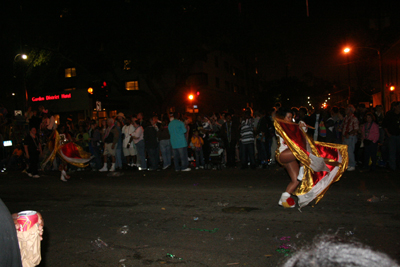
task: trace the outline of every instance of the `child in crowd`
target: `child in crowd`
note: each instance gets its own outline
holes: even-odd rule
[[[191,143],[193,144],[195,152],[196,165],[196,169],[204,169],[204,164],[203,151],[202,146],[204,145],[204,141],[203,140],[199,135],[199,131],[197,129],[193,131],[193,135],[191,139]]]

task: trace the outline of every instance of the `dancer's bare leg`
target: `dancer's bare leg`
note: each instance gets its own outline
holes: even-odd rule
[[[286,151],[281,152],[280,157],[280,161],[286,169],[291,179],[291,181],[287,187],[286,190],[287,193],[292,194],[294,190],[295,190],[299,183],[298,179],[297,181],[297,177],[299,174],[299,164],[298,164],[296,159],[292,152],[288,149],[284,150]]]

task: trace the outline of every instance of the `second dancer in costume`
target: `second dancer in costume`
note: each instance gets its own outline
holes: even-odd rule
[[[42,168],[43,170],[47,163],[52,163],[57,155],[59,156],[62,161],[58,169],[61,171],[61,180],[66,183],[69,178],[66,172],[67,168],[67,164],[73,165],[79,168],[83,168],[87,166],[89,161],[94,157],[89,153],[84,151],[81,147],[70,140],[67,133],[64,133],[64,129],[63,125],[60,129],[60,133],[55,129],[50,137],[48,144],[48,147],[50,151],[50,155],[46,158],[42,164]]]

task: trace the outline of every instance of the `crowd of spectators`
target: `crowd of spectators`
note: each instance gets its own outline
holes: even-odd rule
[[[105,118],[99,121],[88,119],[74,122],[70,116],[65,122],[57,122],[55,115],[42,106],[35,110],[29,109],[22,115],[14,117],[10,116],[4,106],[0,106],[0,136],[2,145],[4,140],[13,140],[13,148],[7,151],[2,147],[2,167],[23,169],[27,168],[27,159],[32,152],[40,157],[45,153],[48,139],[55,128],[61,134],[65,134],[66,139],[79,145],[84,150],[91,153],[94,157],[87,169],[95,171],[114,171],[128,168],[148,171],[165,170],[173,167],[177,171],[189,171],[193,169],[215,169],[216,165],[211,161],[212,149],[211,140],[220,140],[221,156],[221,166],[228,168],[266,168],[275,163],[275,152],[277,144],[273,122],[274,113],[281,107],[278,102],[274,107],[259,112],[246,108],[237,113],[231,109],[220,113],[204,114],[191,114],[167,113],[158,115],[154,113],[146,117],[142,112],[127,116],[120,112],[113,118]],[[390,110],[385,115],[381,106],[367,108],[363,105],[343,107],[329,107],[325,109],[309,110],[305,107],[291,108],[294,122],[303,121],[311,127],[306,133],[316,141],[348,144],[349,164],[348,171],[353,171],[358,167],[360,171],[375,170],[378,166],[383,167],[389,171],[394,171],[399,158],[400,144],[400,102],[393,102]],[[52,169],[57,170],[57,162],[53,163]],[[83,170],[71,166],[69,170]],[[39,147],[37,153],[32,150]],[[33,128],[37,131],[32,133]]]

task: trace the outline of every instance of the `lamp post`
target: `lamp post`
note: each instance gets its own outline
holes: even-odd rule
[[[362,49],[368,49],[376,51],[378,55],[379,65],[379,75],[381,90],[381,100],[384,111],[385,113],[386,109],[386,103],[385,105],[386,96],[385,87],[383,78],[382,61],[382,54],[380,49],[371,47],[355,47],[353,48]],[[351,48],[347,47],[342,51],[347,55],[348,66],[349,65],[348,56],[348,54],[351,50]],[[349,82],[350,80],[350,73],[349,75]],[[349,89],[349,95],[350,93],[350,87]]]
[[[24,108],[26,109],[27,101],[27,93],[25,81],[25,71],[26,70],[22,71],[22,90],[21,89],[17,89],[17,95],[15,97],[19,96],[18,95],[18,92],[23,92],[24,96],[23,107]],[[17,78],[18,74],[16,68],[16,64],[21,60],[26,61],[28,58],[29,57],[25,54],[18,54],[14,56],[13,66],[14,74],[14,78]],[[16,109],[18,108],[16,104]]]
[[[352,50],[348,47],[344,49],[344,53],[346,54],[347,61],[348,77],[348,104],[350,104],[351,94],[351,87],[350,70],[349,53]]]

